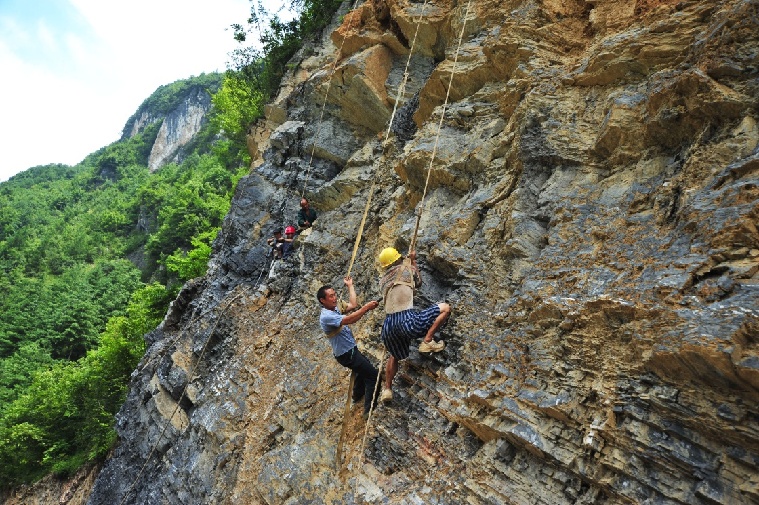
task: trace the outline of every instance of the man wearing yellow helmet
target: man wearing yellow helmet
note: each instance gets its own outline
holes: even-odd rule
[[[380,289],[384,297],[386,316],[382,329],[381,337],[390,355],[386,367],[385,384],[380,398],[384,403],[392,399],[392,382],[398,368],[398,361],[408,357],[411,339],[424,337],[418,352],[426,353],[443,351],[445,342],[433,340],[434,334],[445,323],[451,312],[451,306],[446,303],[437,303],[423,310],[413,309],[413,291],[421,287],[422,279],[416,263],[416,253],[412,250],[405,261],[395,248],[386,248],[378,255],[381,266],[388,269],[380,281]]]

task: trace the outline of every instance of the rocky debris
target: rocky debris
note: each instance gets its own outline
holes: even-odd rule
[[[44,504],[67,505],[83,505],[87,502],[94,482],[100,470],[100,465],[92,465],[88,464],[79,469],[72,477],[64,478],[53,475],[48,475],[32,485],[24,485],[10,491],[0,493],[0,502],[6,505],[31,505]]]
[[[343,17],[331,40],[296,71],[268,112],[272,135],[248,177],[241,179],[204,279],[186,286],[161,327],[147,337],[150,347],[133,377],[129,396],[117,419],[121,443],[100,474],[90,504],[119,501],[135,482],[129,503],[438,503],[619,503],[726,504],[759,502],[759,230],[759,139],[756,68],[759,45],[755,1],[532,2],[484,0],[468,3],[434,2],[420,19],[421,3],[374,0]],[[454,315],[440,336],[448,344],[443,352],[423,357],[414,348],[395,379],[393,403],[378,406],[366,431],[358,408],[348,414],[343,462],[334,468],[348,378],[318,329],[317,288],[329,282],[340,290],[369,195],[373,198],[351,272],[361,302],[378,296],[376,253],[390,244],[406,252],[420,214],[417,246],[424,280],[417,305],[448,300]],[[320,215],[309,234],[298,236],[296,253],[272,265],[264,245],[270,227],[293,221],[303,188]],[[383,138],[418,19],[417,62],[393,139]],[[363,352],[379,365],[385,353],[379,337],[383,313],[375,311],[353,326]],[[438,132],[448,82],[452,82],[450,101]],[[333,73],[328,53],[340,57]]]

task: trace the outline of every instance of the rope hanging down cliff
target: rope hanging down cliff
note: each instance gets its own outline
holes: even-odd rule
[[[148,465],[160,442],[180,407],[182,400],[185,398],[190,381],[188,381],[176,403],[176,407],[166,421],[143,464],[118,505],[123,505],[132,493],[135,487]],[[189,376],[191,378],[195,376],[195,373],[201,362],[214,331],[222,317],[235,300],[252,290],[246,286],[242,291],[233,297],[222,310],[212,328],[200,354]],[[329,91],[329,84],[328,86],[319,120],[316,137],[320,132]],[[333,63],[331,74],[334,73],[345,39],[344,39]],[[253,289],[257,287],[268,262],[264,262],[264,266],[258,276]],[[314,142],[309,163],[309,170],[312,163],[316,144]],[[191,325],[199,319],[203,315],[210,311],[205,311],[187,325]],[[181,334],[167,347],[170,348],[181,338]],[[304,195],[308,179],[308,170],[307,175],[303,190]],[[150,360],[141,368],[146,368],[148,364],[154,361],[155,358]],[[353,7],[354,12],[359,0],[355,0]],[[162,356],[161,352],[157,358]]]
[[[409,76],[409,68],[416,44],[421,24],[428,2],[425,0],[416,23],[415,32],[410,46],[409,53],[404,69],[403,76],[394,101],[394,105],[383,140],[382,150],[383,155],[378,164],[382,165],[390,139],[390,135],[399,104],[405,91]],[[375,170],[362,217],[356,237],[347,273],[348,277],[352,270],[361,240],[377,182],[379,170]],[[343,422],[336,452],[336,470],[339,470],[342,460],[342,449],[346,430],[352,390],[355,377],[351,373],[343,416]],[[366,423],[368,428],[374,409],[374,400],[370,408]],[[371,397],[376,399],[380,382],[379,376]],[[383,352],[379,370],[381,370],[387,353]]]
[[[333,77],[347,37],[344,37],[333,61],[328,80],[323,103],[321,109],[320,116],[317,124],[317,128],[314,139],[306,172],[306,176],[301,193],[301,199],[305,197],[305,194],[315,153],[316,143],[321,132],[326,105],[331,87]],[[353,20],[357,14],[356,9],[359,0],[355,0],[350,11],[351,18],[349,19],[347,14],[343,20],[349,22]]]
[[[423,211],[423,205],[429,183],[431,170],[434,162],[442,124],[446,111],[459,54],[471,5],[471,0],[468,1],[455,55],[453,67],[447,88],[446,96],[437,130],[435,145],[430,161],[423,196],[418,207],[418,215],[410,250],[413,250],[418,234],[419,224]],[[408,70],[427,1],[425,1],[422,11],[417,21],[416,30],[404,72],[403,80],[400,86],[383,144],[383,157],[390,138],[390,134],[400,98],[408,79]],[[376,185],[379,171],[375,171],[357,236],[348,270],[349,276],[355,259]],[[373,402],[366,423],[365,430],[359,454],[361,454],[361,461],[358,468],[363,466],[364,449],[374,410]],[[342,456],[342,449],[347,419],[345,416],[336,455],[336,468],[340,468]],[[388,351],[384,350],[380,365],[381,371]],[[375,385],[374,398],[377,392],[380,381],[378,380]],[[346,404],[346,414],[348,403],[347,399]],[[378,164],[382,164],[381,159]]]
[[[412,247],[416,240],[418,233],[419,224],[423,211],[422,207],[429,182],[430,174],[436,151],[443,119],[445,114],[458,55],[471,2],[468,3],[451,75],[445,101],[438,127],[435,145],[428,170],[427,178],[422,199],[419,205],[417,221],[412,242]],[[129,488],[119,503],[122,505],[131,494],[156,450],[160,441],[177,412],[186,394],[187,386],[185,386],[174,410],[164,426],[146,459]],[[397,96],[388,126],[383,145],[383,151],[387,145],[399,102],[408,80],[408,70],[416,41],[422,17],[427,4],[426,0],[417,23],[416,31]],[[371,203],[372,198],[377,182],[377,170],[375,173],[365,207],[364,214],[356,237],[347,275],[349,276],[354,264]],[[242,296],[249,289],[243,289],[243,291],[234,296],[222,310],[209,335],[193,368],[190,377],[194,376],[206,351],[212,335],[222,316],[235,300]],[[361,448],[362,460],[360,467],[363,463],[363,453],[373,410],[373,403],[367,421]],[[341,458],[341,449],[346,425],[344,420],[337,455],[337,465],[339,466]],[[317,137],[320,130],[329,89],[328,85],[317,131]],[[315,147],[314,143],[309,164],[310,169],[314,154]],[[303,188],[304,194],[308,179],[308,174]],[[337,57],[332,68],[333,73],[337,63]],[[386,352],[383,356],[380,366],[384,361]],[[377,391],[375,385],[374,397]]]
[[[418,206],[417,219],[412,240],[410,244],[409,251],[414,250],[422,215],[422,211],[428,188],[430,176],[435,159],[439,143],[441,129],[448,105],[453,80],[456,70],[459,54],[465,31],[467,19],[470,11],[471,0],[468,0],[455,54],[453,65],[450,76],[442,111],[441,112],[436,134],[435,141],[428,168],[422,198]]]
[[[454,60],[447,88],[446,95],[438,124],[433,150],[428,167],[426,179],[422,197],[417,207],[417,219],[412,239],[410,243],[409,252],[414,250],[420,223],[423,212],[423,207],[429,183],[432,167],[435,160],[442,125],[447,109],[451,89],[465,30],[471,7],[471,0],[468,0],[463,19],[461,30],[459,36],[456,50],[454,56]],[[365,447],[371,420],[372,411],[371,411],[367,420],[360,450],[360,461],[358,467],[360,470],[363,466],[365,453]],[[384,361],[387,353],[387,349],[383,353],[382,363]],[[356,480],[356,488],[358,485],[358,480]],[[378,379],[377,386],[381,383]],[[371,192],[369,198],[371,199]]]

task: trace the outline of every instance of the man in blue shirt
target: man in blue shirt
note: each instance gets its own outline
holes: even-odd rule
[[[338,306],[337,294],[331,285],[322,286],[317,292],[316,296],[322,307],[320,315],[320,325],[329,340],[335,359],[343,366],[352,370],[356,375],[352,396],[355,403],[364,397],[364,416],[366,417],[370,411],[378,373],[377,369],[359,351],[351,330],[348,326],[360,320],[365,313],[378,307],[378,302],[373,300],[357,309],[356,295],[351,276],[343,278],[349,290],[349,302],[345,308],[347,315],[343,315]]]

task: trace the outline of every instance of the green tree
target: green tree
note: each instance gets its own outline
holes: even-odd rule
[[[115,442],[114,415],[124,400],[129,376],[144,352],[143,336],[160,322],[171,295],[161,284],[151,284],[134,293],[124,316],[112,317],[96,348],[91,350],[77,362],[58,361],[50,366],[40,366],[34,374],[28,387],[0,412],[0,481],[9,484],[33,480],[49,472],[69,474],[85,462],[103,456]],[[40,354],[32,348],[31,353]]]
[[[207,74],[162,86],[145,101],[124,127],[122,139],[89,155],[78,166],[49,165],[32,168],[0,184],[0,283],[4,296],[0,298],[0,482],[6,485],[33,480],[49,471],[69,473],[83,462],[104,455],[114,443],[113,416],[123,401],[130,374],[144,351],[143,335],[157,326],[179,287],[176,281],[204,275],[213,240],[227,213],[237,180],[248,172],[246,136],[252,124],[261,117],[263,104],[275,91],[289,59],[305,41],[320,31],[340,4],[339,0],[298,0],[290,3],[299,13],[295,20],[283,22],[263,10],[260,1],[249,22],[262,28],[260,41],[263,51],[244,47],[235,52],[233,68],[223,75]],[[186,160],[151,173],[146,164],[163,118],[191,92],[215,93],[212,118],[187,147]],[[133,135],[138,117],[155,118]],[[240,25],[234,37],[244,41],[246,32]]]
[[[193,249],[186,253],[178,249],[175,253],[167,257],[166,261],[166,265],[169,271],[175,272],[178,276],[183,281],[199,277],[205,274],[212,249],[211,248],[211,243],[218,234],[218,229],[203,233],[192,239]]]
[[[7,358],[0,360],[0,417],[5,408],[31,383],[33,374],[38,370],[45,368],[53,363],[50,352],[35,342],[22,344],[16,352]]]
[[[212,102],[214,107],[210,122],[228,138],[243,141],[251,125],[263,115],[264,96],[261,91],[251,87],[249,82],[240,73],[227,72],[220,89],[213,97]]]
[[[320,32],[329,22],[341,4],[342,0],[290,0],[288,6],[290,11],[296,13],[295,18],[284,22],[276,13],[269,12],[264,6],[262,1],[258,0],[253,6],[246,26],[239,24],[232,24],[234,38],[242,44],[246,42],[249,34],[258,33],[258,43],[263,48],[261,52],[253,47],[240,47],[232,53],[233,69],[242,75],[269,98],[276,92],[288,62],[303,44]]]

